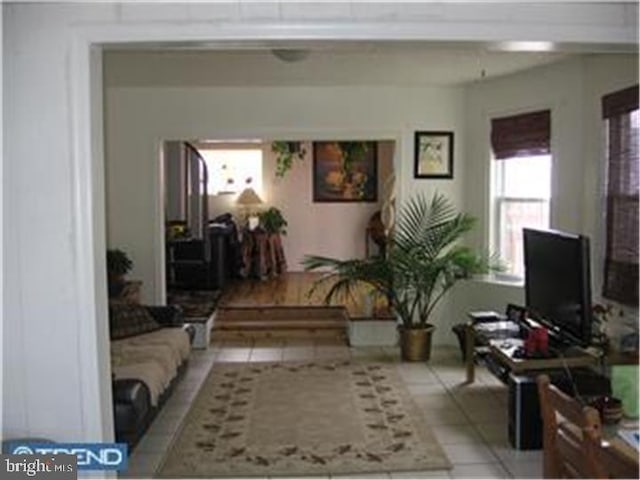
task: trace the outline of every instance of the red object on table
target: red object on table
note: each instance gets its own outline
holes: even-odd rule
[[[537,327],[530,330],[528,336],[525,340],[525,348],[527,355],[531,355],[538,352],[546,354],[548,351],[548,330],[543,327]]]

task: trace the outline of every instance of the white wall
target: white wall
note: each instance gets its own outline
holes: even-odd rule
[[[161,141],[168,138],[233,139],[259,138],[316,139],[398,139],[396,166],[399,190],[403,196],[422,190],[432,193],[436,188],[448,194],[456,204],[461,204],[461,186],[464,173],[463,95],[460,89],[439,87],[287,87],[213,87],[166,88],[162,87],[127,87],[109,86],[106,90],[106,145],[108,244],[129,250],[135,263],[131,276],[143,280],[143,299],[147,302],[161,302],[165,300],[161,286],[163,277],[161,197],[158,158]],[[371,209],[365,204],[324,204],[307,203],[300,197],[303,191],[310,192],[310,177],[307,170],[296,168],[281,183],[296,182],[294,190],[273,188],[273,202],[290,214],[290,234],[286,240],[293,266],[304,252],[331,253],[340,256],[353,252],[354,238],[345,251],[342,238],[329,232],[341,230],[345,213],[358,211],[360,220]],[[413,180],[413,134],[414,130],[451,130],[455,131],[456,169],[455,180]],[[305,244],[295,242],[296,224],[303,224],[302,211],[292,210],[290,205],[308,205],[307,216],[315,221],[303,223],[308,227]],[[119,68],[107,62],[105,68]],[[273,174],[265,171],[265,181]]]
[[[472,237],[473,245],[489,249],[490,207],[489,203],[490,147],[489,140],[490,118],[545,108],[551,109],[552,123],[553,183],[552,188],[551,227],[560,230],[585,234],[591,237],[591,263],[593,297],[598,298],[602,279],[602,216],[604,212],[601,194],[604,175],[604,137],[600,106],[601,95],[638,83],[638,57],[634,55],[598,55],[577,58],[471,86],[467,89],[467,156],[465,192],[466,210],[478,217],[480,227]],[[473,282],[473,286],[460,289],[455,293],[456,305],[460,311],[455,317],[459,320],[464,311],[487,308],[503,311],[510,299],[524,301],[523,285],[483,282]]]
[[[627,45],[637,45],[637,3],[580,5],[556,2],[543,5],[387,4],[261,4],[236,1],[228,4],[177,4],[147,5],[136,3],[70,4],[3,4],[3,169],[3,217],[4,229],[3,274],[6,278],[3,311],[3,437],[44,436],[61,441],[110,441],[111,435],[105,291],[102,150],[100,131],[101,108],[100,85],[98,68],[91,78],[90,45],[106,42],[145,41],[173,41],[273,38],[275,30],[278,39],[308,38],[327,39],[333,38],[489,41],[540,38],[557,41],[572,41],[589,45],[600,42]],[[447,114],[425,118],[434,103],[438,111],[439,100],[419,96],[412,99],[421,104],[411,118],[392,122],[400,127],[402,160],[411,159],[409,130],[418,127],[460,128],[460,116]],[[145,144],[127,158],[157,158],[156,148]],[[146,139],[152,138],[143,123],[135,125]],[[151,205],[129,205],[135,213]],[[170,117],[173,111],[152,109],[156,113]],[[444,104],[457,103],[445,94]],[[132,168],[132,175],[145,173]]]
[[[105,311],[106,295],[103,216],[97,214],[95,222],[79,214],[84,209],[104,209],[101,182],[94,184],[94,174],[100,179],[101,153],[91,150],[93,139],[87,138],[84,149],[78,149],[76,121],[94,130],[95,138],[99,144],[102,118],[100,96],[91,98],[97,110],[91,110],[90,71],[100,80],[100,64],[91,63],[88,48],[82,58],[82,77],[72,75],[72,39],[71,22],[109,21],[115,18],[114,6],[5,5],[3,9],[4,48],[3,163],[5,178],[3,184],[3,222],[6,227],[3,245],[5,292],[3,307],[3,433],[3,438],[30,437],[50,438],[59,441],[108,441],[113,438],[108,355],[108,330]],[[72,116],[72,98],[85,100],[85,109],[78,108]],[[95,241],[82,242],[87,236]]]
[[[271,142],[266,141],[256,144],[231,144],[219,143],[216,148],[237,148],[242,145],[246,148],[260,148],[263,154],[262,171],[262,184],[253,186],[264,203],[255,210],[265,210],[272,206],[279,208],[288,223],[287,234],[282,236],[283,247],[288,266],[288,271],[303,271],[302,261],[305,255],[313,254],[331,256],[339,258],[363,258],[365,254],[365,229],[370,216],[381,208],[383,185],[393,170],[394,152],[394,145],[392,141],[378,141],[377,154],[377,200],[373,202],[358,202],[314,203],[312,189],[313,167],[312,141],[301,142],[305,154],[303,159],[295,159],[291,169],[281,179],[275,176],[277,155],[271,151]],[[244,212],[240,211],[236,203],[238,194],[209,195],[209,218],[212,219],[221,214],[232,213],[241,229],[244,221]]]
[[[282,179],[275,178],[275,155],[267,148],[265,154],[264,183],[265,201],[268,207],[272,205],[280,208],[288,222],[287,235],[283,237],[283,245],[290,271],[303,271],[301,260],[308,254],[323,255],[346,259],[351,258],[365,258],[365,230],[369,219],[373,213],[380,209],[383,183],[392,170],[394,150],[393,142],[380,142],[378,153],[378,202],[337,203],[313,203],[312,171],[313,163],[311,142],[305,142],[306,155],[303,161],[295,161],[292,169]]]

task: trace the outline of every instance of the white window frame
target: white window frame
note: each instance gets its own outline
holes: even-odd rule
[[[504,191],[506,173],[504,168],[499,166],[499,162],[508,162],[510,159],[504,159],[498,160],[491,154],[491,161],[491,207],[490,216],[491,228],[490,245],[492,251],[499,255],[502,255],[502,243],[501,234],[502,226],[501,222],[503,206],[508,203],[533,203],[542,205],[547,204],[549,222],[545,228],[551,228],[552,220],[552,212],[554,169],[553,154],[549,152],[550,162],[550,193],[549,198],[533,197],[518,197],[510,195],[499,195],[498,192]],[[510,272],[497,272],[493,274],[494,279],[510,282],[520,283],[524,281],[524,277]]]

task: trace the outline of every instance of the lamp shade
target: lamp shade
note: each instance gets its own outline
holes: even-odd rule
[[[253,188],[249,187],[243,190],[235,202],[239,205],[246,206],[262,204],[263,203],[261,199],[258,195]]]

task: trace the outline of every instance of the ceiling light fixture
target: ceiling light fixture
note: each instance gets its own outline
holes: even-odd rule
[[[553,42],[543,41],[507,41],[503,42],[498,42],[493,45],[493,50],[511,52],[550,52],[555,50],[555,45]]]

